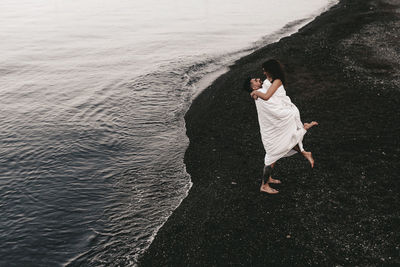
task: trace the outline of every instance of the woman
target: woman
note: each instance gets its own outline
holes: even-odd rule
[[[272,172],[276,161],[283,157],[291,156],[297,152],[301,152],[304,157],[310,162],[312,169],[314,166],[314,160],[311,153],[304,150],[302,143],[303,137],[307,130],[319,123],[314,121],[303,124],[300,119],[300,114],[297,108],[286,94],[284,87],[285,81],[285,76],[282,65],[276,60],[272,59],[267,61],[262,65],[264,73],[267,78],[260,89],[253,88],[251,95],[254,98],[261,98],[256,100],[257,109],[262,140],[266,152],[265,159],[265,164],[262,183],[260,191],[272,194],[278,193],[278,191],[269,186],[269,183],[280,183],[280,181],[272,178]]]

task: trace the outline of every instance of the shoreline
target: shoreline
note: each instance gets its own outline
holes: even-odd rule
[[[283,38],[287,37],[295,33],[300,29],[315,19],[318,15],[315,13],[303,19],[299,19],[291,21],[287,23],[281,28],[267,35],[262,37],[250,45],[238,50],[227,52],[224,55],[240,54],[238,55],[236,60],[232,60],[226,65],[212,72],[208,73],[195,82],[196,87],[201,88],[193,94],[192,99],[194,99],[199,95],[206,89],[219,77],[223,75],[229,71],[231,66],[235,64],[235,62],[265,46],[278,41]],[[163,226],[166,221],[159,226],[155,232],[151,235],[149,247],[154,239],[157,235],[159,229],[163,227]],[[338,3],[330,3],[325,7],[320,9],[320,11],[318,14],[325,12]],[[179,203],[177,206],[178,208],[182,202],[186,197],[190,191],[193,182],[190,181],[186,195]],[[267,44],[262,45],[261,43],[265,43],[265,40],[269,40]],[[276,40],[276,41],[269,42],[271,40]],[[186,164],[185,166],[185,173],[186,171]],[[188,173],[189,177],[191,175]],[[147,249],[144,249],[145,252]]]
[[[399,228],[395,226],[399,219],[399,212],[395,210],[400,201],[396,193],[400,183],[395,179],[399,151],[395,145],[399,140],[397,133],[400,128],[395,109],[400,101],[397,53],[399,17],[394,1],[366,1],[357,0],[340,2],[292,35],[260,49],[240,59],[194,100],[185,116],[187,133],[190,143],[185,155],[185,164],[193,184],[187,196],[159,231],[149,248],[139,260],[141,266],[280,264],[285,265],[324,264],[399,264]],[[287,92],[300,111],[303,122],[316,119],[321,125],[307,133],[304,142],[305,148],[313,151],[317,166],[311,171],[302,157],[296,156],[277,162],[277,174],[283,182],[278,196],[259,194],[264,152],[262,147],[254,104],[241,88],[243,80],[250,75],[261,75],[260,68],[262,62],[273,56],[285,64],[288,78]],[[383,120],[391,121],[389,127]],[[389,50],[391,57],[384,56]],[[379,111],[372,109],[379,105]]]

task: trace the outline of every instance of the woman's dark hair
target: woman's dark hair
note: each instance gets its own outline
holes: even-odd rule
[[[271,77],[272,79],[272,83],[275,79],[279,79],[281,80],[283,85],[285,85],[286,80],[285,79],[285,75],[284,70],[282,64],[278,61],[274,59],[270,59],[262,64],[262,67],[264,71],[268,73]]]

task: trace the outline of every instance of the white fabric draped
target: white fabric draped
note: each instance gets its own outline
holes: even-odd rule
[[[262,141],[266,153],[265,158],[265,165],[269,165],[275,162],[281,158],[291,156],[297,152],[292,148],[299,144],[300,151],[304,151],[302,143],[303,138],[306,132],[301,121],[299,111],[287,95],[283,85],[267,100],[259,98],[255,100],[258,116]],[[258,89],[260,92],[266,93],[271,84],[268,80],[265,80],[262,88]]]

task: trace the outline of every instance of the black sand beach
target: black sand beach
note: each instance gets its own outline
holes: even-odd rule
[[[400,93],[400,1],[391,0],[343,0],[337,5],[291,36],[267,46],[240,60],[195,99],[186,116],[186,124],[190,145],[185,156],[185,162],[194,184],[187,197],[159,231],[150,247],[140,260],[140,266],[223,266],[228,265],[251,266],[301,265],[352,266],[400,265],[400,184],[398,175],[400,170],[400,124],[399,117]],[[305,149],[313,152],[316,163],[313,171],[305,159],[298,155],[278,161],[275,176],[283,181],[278,196],[259,193],[264,155],[254,102],[242,88],[243,79],[251,75],[262,77],[261,63],[270,58],[276,58],[285,64],[288,78],[286,89],[288,94],[299,109],[304,123],[314,119],[321,124],[307,132],[304,141]]]

